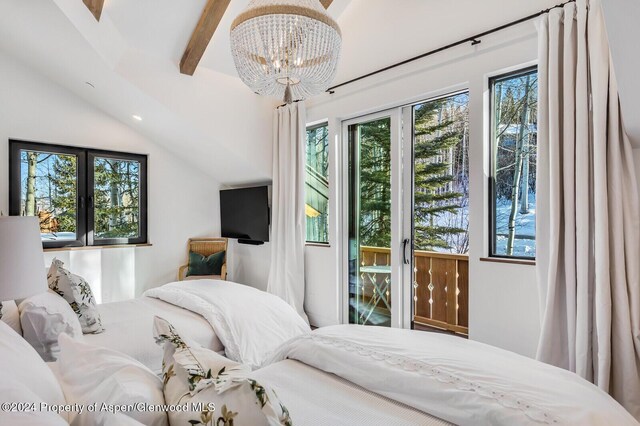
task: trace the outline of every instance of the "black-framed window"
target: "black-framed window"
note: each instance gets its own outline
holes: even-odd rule
[[[39,218],[43,244],[45,248],[126,244],[141,244],[147,242],[147,155],[142,155],[14,140],[9,140],[10,203],[9,208],[11,215],[35,216]]]
[[[538,79],[536,66],[499,76],[490,79],[491,98],[491,157],[490,196],[490,256],[507,258],[534,259],[536,252],[535,240],[536,204],[537,121]]]
[[[328,180],[329,146],[328,123],[317,124],[306,129],[306,162],[305,195],[306,239],[308,243],[329,244],[328,222],[329,218],[329,184]]]

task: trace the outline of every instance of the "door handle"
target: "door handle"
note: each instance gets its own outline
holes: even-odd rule
[[[79,198],[79,207],[80,209],[84,209],[85,207],[85,197],[81,196]]]
[[[409,265],[410,263],[410,259],[407,255],[407,248],[412,240],[408,239],[405,238],[403,241],[403,262],[405,265]]]

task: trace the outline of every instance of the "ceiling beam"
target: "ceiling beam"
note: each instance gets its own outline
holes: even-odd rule
[[[332,4],[333,0],[320,0],[321,4],[326,8],[324,9],[328,9],[331,4]]]
[[[218,26],[231,0],[207,0],[205,7],[182,57],[180,64],[180,73],[192,76]]]
[[[91,12],[97,21],[99,21],[101,16],[104,4],[104,0],[83,0],[83,2],[86,6]]]

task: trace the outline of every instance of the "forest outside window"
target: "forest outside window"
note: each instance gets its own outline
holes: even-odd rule
[[[35,216],[39,218],[42,241],[45,248],[126,244],[141,244],[147,242],[147,157],[142,155],[95,150],[12,140],[10,144],[10,215]]]
[[[326,122],[322,124],[308,127],[306,139],[306,163],[305,196],[306,236],[306,242],[311,243],[328,244],[328,206],[329,194],[328,171],[328,126]]]
[[[538,81],[536,67],[497,77],[490,80],[491,94],[491,137],[492,143],[490,191],[491,195],[491,237],[490,255],[496,257],[535,259],[536,185],[537,133],[537,103]]]

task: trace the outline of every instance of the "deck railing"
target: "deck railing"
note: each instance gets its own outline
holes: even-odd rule
[[[414,255],[414,263],[413,280],[414,294],[413,319],[415,323],[438,328],[462,334],[468,334],[468,255],[443,253],[415,250]],[[390,265],[390,248],[371,247],[361,246],[360,266],[375,266]],[[379,277],[384,280],[389,277]],[[389,295],[380,295],[384,297]]]

